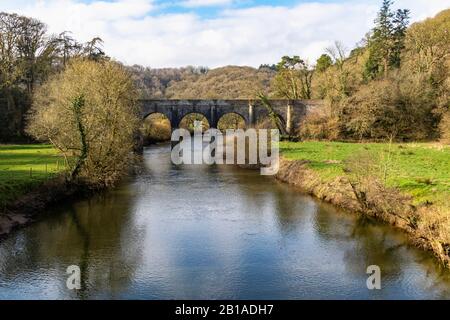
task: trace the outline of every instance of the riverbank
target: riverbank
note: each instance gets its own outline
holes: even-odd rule
[[[39,144],[29,144],[27,145],[0,145],[0,237],[7,235],[13,230],[17,228],[28,224],[33,221],[37,213],[40,213],[50,206],[71,198],[80,192],[83,188],[79,186],[67,184],[65,180],[61,175],[65,169],[63,158],[58,153],[52,146]]]
[[[43,144],[28,144],[26,145],[0,145],[0,209],[3,209],[7,204],[16,200],[20,197],[34,190],[39,186],[48,181],[56,177],[65,170],[64,160],[52,146]]]
[[[405,231],[415,245],[430,251],[446,266],[450,266],[450,211],[448,206],[450,179],[450,147],[436,144],[368,144],[321,142],[304,142],[300,143],[282,142],[281,147],[282,158],[277,179],[296,186],[308,193],[340,207],[377,218]]]
[[[299,187],[308,193],[342,208],[376,217],[407,232],[413,243],[434,253],[445,265],[450,266],[450,214],[448,205],[450,180],[450,147],[433,144],[369,144],[314,142],[281,142],[282,160],[277,179]],[[84,186],[69,184],[58,173],[55,169],[63,171],[63,167],[57,163],[58,154],[49,146],[34,145],[30,146],[1,146],[2,155],[0,163],[0,185],[3,204],[0,216],[0,238],[16,228],[27,224],[35,219],[36,214],[55,204],[93,191]],[[14,167],[16,173],[11,175]],[[49,163],[55,163],[53,167]]]
[[[29,192],[21,196],[16,200],[9,203],[4,207],[0,216],[0,239],[6,236],[14,230],[27,225],[36,220],[37,216],[49,208],[65,201],[71,201],[85,195],[92,193],[92,190],[82,185],[71,184],[66,181],[64,177],[60,176],[44,182]]]
[[[105,190],[104,186],[91,185],[80,180],[68,182],[64,173],[66,169],[63,158],[52,145],[38,144],[30,144],[26,145],[0,145],[0,239],[4,237],[16,229],[27,225],[36,220],[41,213],[48,209],[65,201],[72,201],[79,198],[88,197],[95,193]],[[137,168],[133,166],[129,169],[134,172]]]

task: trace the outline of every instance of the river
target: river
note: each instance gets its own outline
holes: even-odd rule
[[[42,219],[30,226],[16,232],[0,243],[0,299],[334,299],[450,299],[450,273],[442,269],[431,255],[408,245],[406,236],[393,228],[355,214],[345,212],[318,201],[255,171],[228,166],[173,166],[170,161],[169,145],[146,148],[141,172],[110,192],[87,199],[61,205],[46,213]],[[66,268],[74,264],[81,268],[82,290],[68,290]],[[371,265],[378,265],[381,270],[381,290],[368,290],[366,268]]]

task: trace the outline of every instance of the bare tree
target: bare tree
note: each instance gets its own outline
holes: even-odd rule
[[[331,56],[336,67],[337,67],[339,83],[339,90],[341,94],[345,96],[349,95],[349,90],[348,85],[349,79],[349,71],[346,70],[345,66],[347,58],[347,53],[348,51],[344,45],[340,42],[336,41],[333,46],[326,49],[326,52]]]
[[[132,158],[132,150],[134,146],[134,134],[138,127],[138,120],[135,100],[136,94],[134,86],[130,76],[123,66],[117,63],[107,61],[97,62],[91,60],[78,58],[71,61],[64,72],[56,75],[36,92],[35,99],[30,117],[29,133],[39,140],[49,141],[65,156],[70,173],[71,179],[79,179],[93,185],[106,186],[113,185],[127,169]]]

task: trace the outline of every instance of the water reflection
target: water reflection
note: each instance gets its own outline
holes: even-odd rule
[[[450,298],[450,281],[448,272],[441,269],[429,255],[408,246],[403,234],[369,219],[339,211],[329,205],[319,203],[285,185],[251,171],[227,166],[175,166],[171,165],[168,145],[146,149],[140,174],[116,190],[97,197],[56,208],[41,221],[15,234],[0,244],[0,298],[91,299],[99,298],[136,299],[233,299],[388,298],[414,299],[419,298]],[[382,291],[369,291],[366,287],[366,267],[373,264],[380,265],[382,272]],[[71,265],[80,265],[82,272],[82,290],[73,292],[66,289],[66,268]]]
[[[36,298],[42,296],[49,298],[78,298],[83,299],[105,293],[111,298],[134,278],[134,271],[139,264],[142,251],[140,240],[144,231],[137,226],[129,223],[130,215],[125,212],[133,210],[134,197],[128,193],[118,191],[111,194],[98,196],[89,200],[83,201],[56,209],[52,212],[48,213],[46,218],[27,229],[22,230],[0,244],[0,298],[6,297],[23,298]],[[76,291],[68,291],[65,286],[66,268],[71,265],[78,265],[82,273],[82,290]],[[26,290],[22,292],[21,281],[28,282]],[[41,284],[48,286],[48,291],[41,293]],[[126,251],[121,249],[127,247]]]

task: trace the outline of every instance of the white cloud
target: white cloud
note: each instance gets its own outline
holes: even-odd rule
[[[105,50],[111,56],[128,64],[140,64],[154,67],[194,65],[206,65],[212,67],[232,64],[257,66],[262,63],[276,63],[282,55],[300,55],[313,61],[330,45],[336,40],[340,40],[349,48],[353,47],[371,27],[380,3],[376,0],[358,1],[354,0],[336,1],[332,3],[303,3],[292,7],[272,6],[261,6],[245,9],[227,9],[215,18],[203,18],[192,13],[168,14],[158,14],[156,3],[146,0],[118,0],[114,2],[99,1],[88,4],[73,0],[42,0],[29,4],[25,2],[10,2],[6,6],[7,10],[36,17],[47,23],[51,32],[58,33],[70,29],[79,40],[86,41],[98,35],[105,41]],[[433,15],[449,6],[449,0],[398,0],[398,6],[411,8],[414,21]]]
[[[232,3],[234,1],[232,0],[186,0],[181,3],[182,6],[189,7],[199,7],[212,6],[227,5]]]

